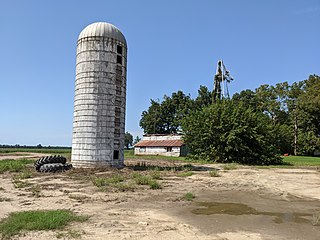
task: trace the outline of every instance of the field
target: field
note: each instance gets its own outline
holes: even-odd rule
[[[70,149],[35,149],[29,150],[13,149],[0,149],[0,205],[0,230],[3,239],[166,239],[215,239],[219,240],[270,239],[318,239],[320,228],[320,158],[288,156],[284,158],[284,165],[264,168],[253,166],[245,166],[234,164],[213,164],[205,162],[193,162],[185,158],[141,157],[134,156],[132,151],[125,151],[125,168],[120,170],[110,169],[75,169],[62,173],[40,174],[33,169],[33,163],[38,157],[50,154],[63,154],[70,160]],[[24,223],[25,218],[30,219]]]

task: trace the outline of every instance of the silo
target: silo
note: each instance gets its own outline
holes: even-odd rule
[[[103,22],[98,22],[88,25],[80,34],[77,43],[75,91],[72,148],[72,153],[71,160],[74,167],[97,167],[101,166],[122,167],[124,164],[124,140],[125,122],[126,88],[127,52],[127,46],[125,37],[116,27],[111,24]]]

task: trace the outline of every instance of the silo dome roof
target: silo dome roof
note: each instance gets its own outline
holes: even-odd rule
[[[126,40],[124,36],[118,28],[117,28],[113,25],[109,23],[103,22],[97,22],[89,25],[82,30],[78,38],[79,41],[81,38],[97,36],[106,37],[114,39],[122,42],[125,44],[126,44]]]

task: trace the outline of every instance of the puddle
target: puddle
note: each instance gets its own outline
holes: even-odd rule
[[[226,214],[227,215],[261,215],[274,217],[273,221],[278,224],[287,222],[302,223],[310,223],[311,221],[305,218],[313,215],[311,214],[299,213],[289,212],[285,213],[275,212],[261,212],[244,204],[238,203],[232,203],[210,202],[200,202],[196,204],[199,206],[199,207],[190,211],[194,214],[201,215]]]

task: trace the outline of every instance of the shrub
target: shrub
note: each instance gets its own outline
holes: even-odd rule
[[[275,139],[276,135],[274,126],[268,116],[259,111],[255,111],[249,107],[245,107],[241,102],[236,103],[231,100],[223,100],[210,106],[191,113],[184,119],[182,127],[185,133],[184,140],[189,147],[191,152],[191,157],[197,159],[202,159],[215,162],[228,163],[234,162],[244,164],[255,164],[259,165],[280,164],[282,160],[277,154],[278,152]]]
[[[209,171],[209,175],[212,177],[220,177],[221,176],[218,171],[219,170],[214,169],[214,170]]]
[[[188,201],[192,201],[195,197],[195,195],[191,192],[187,192],[189,193],[186,193],[183,197],[184,200]]]

